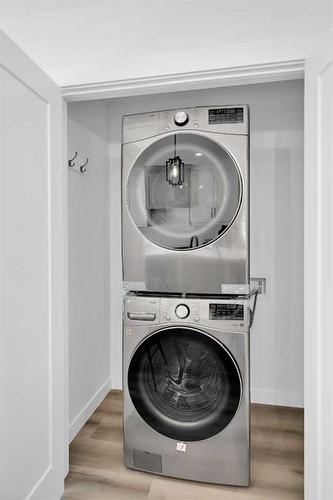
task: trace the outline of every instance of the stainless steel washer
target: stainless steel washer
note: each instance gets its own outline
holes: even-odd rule
[[[179,478],[207,482],[245,486],[249,484],[249,334],[250,312],[247,299],[161,297],[129,294],[124,299],[124,449],[125,463],[127,467]]]
[[[125,116],[123,122],[122,171],[122,212],[124,289],[154,292],[175,292],[209,294],[248,293],[249,277],[248,223],[249,213],[248,179],[249,161],[248,145],[249,137],[248,110],[246,105],[233,106],[218,106],[165,111]]]

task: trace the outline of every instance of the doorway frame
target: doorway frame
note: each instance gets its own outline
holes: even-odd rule
[[[305,59],[299,59],[244,66],[238,66],[213,70],[179,73],[175,74],[107,82],[65,86],[61,88],[63,99],[67,102],[74,102],[116,98],[194,90],[283,81],[299,79],[304,79],[306,85]],[[305,498],[307,498],[306,492],[311,489],[318,480],[316,476],[309,480],[311,471],[314,466],[314,459],[310,455],[308,444],[311,435],[312,447],[314,440],[318,447],[318,436],[314,437],[317,427],[308,408],[316,404],[316,399],[311,386],[304,386],[304,459],[304,472]],[[314,337],[317,333],[310,329],[307,323],[309,317],[304,310],[304,374],[317,368],[318,360],[313,350]],[[310,303],[314,288],[313,275],[310,271],[313,266],[312,257],[310,246],[316,244],[304,238],[304,303]],[[304,227],[306,227],[306,218],[309,214],[312,206],[311,193],[309,189],[310,167],[308,159],[306,154],[304,170],[304,197]],[[64,115],[67,130],[67,111]],[[306,143],[307,135],[305,130],[304,138]],[[309,483],[313,483],[310,489]],[[315,174],[311,174],[312,179]]]
[[[272,82],[297,79],[303,79],[305,70],[305,59],[297,59],[288,61],[276,62],[246,66],[238,66],[213,70],[208,70],[142,78],[137,78],[107,82],[75,85],[61,87],[62,95],[68,102],[72,102],[135,96],[182,91],[205,89],[230,86]]]

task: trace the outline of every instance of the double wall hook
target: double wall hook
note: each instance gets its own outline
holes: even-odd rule
[[[87,168],[86,167],[88,163],[89,159],[87,158],[85,162],[81,165],[76,164],[83,161],[82,158],[80,159],[77,152],[75,152],[74,157],[69,160],[68,161],[68,167],[72,168],[76,171],[82,174],[84,174],[87,172]],[[74,161],[77,157],[77,161],[76,162]]]

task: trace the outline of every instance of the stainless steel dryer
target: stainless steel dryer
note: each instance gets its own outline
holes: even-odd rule
[[[124,288],[128,290],[139,290],[153,292],[175,292],[209,294],[234,293],[248,293],[249,278],[248,223],[249,214],[248,183],[249,157],[248,148],[249,130],[247,105],[233,106],[219,106],[157,112],[125,116],[123,122],[122,171],[122,212]]]
[[[230,300],[219,298],[196,299],[176,297],[137,296],[131,293],[125,297],[124,312],[124,454],[127,467],[179,478],[207,482],[245,486],[249,484],[249,334],[250,311],[246,300],[237,298]]]

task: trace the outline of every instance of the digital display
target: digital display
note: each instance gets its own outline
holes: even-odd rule
[[[230,124],[243,123],[244,120],[243,115],[243,107],[238,107],[236,108],[223,108],[209,109],[208,114],[208,121],[210,125],[219,124]]]
[[[209,320],[244,320],[244,306],[241,304],[237,304],[215,303],[211,303],[209,306]]]

